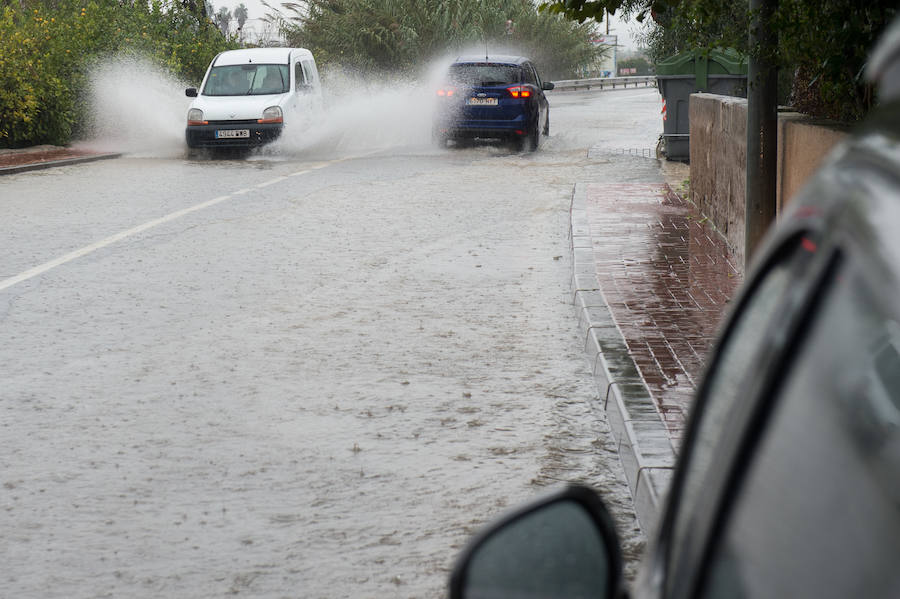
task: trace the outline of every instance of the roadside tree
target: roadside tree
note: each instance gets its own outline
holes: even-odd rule
[[[873,0],[863,3],[853,0],[778,0],[778,8],[771,25],[778,38],[777,55],[768,57],[778,65],[782,72],[780,97],[799,110],[817,116],[852,122],[862,118],[874,102],[871,88],[864,84],[862,75],[867,56],[875,41],[897,12],[896,0]],[[603,18],[607,11],[644,21],[651,16],[653,24],[643,40],[652,59],[657,61],[689,48],[731,47],[753,53],[759,50],[748,46],[748,31],[750,19],[749,3],[741,0],[552,0],[543,2],[541,9],[579,22]]]
[[[335,65],[364,72],[414,72],[427,66],[431,60],[444,55],[476,48],[494,53],[513,52],[527,54],[535,60],[546,77],[574,77],[580,68],[598,59],[599,51],[588,42],[594,25],[573,23],[559,15],[538,12],[531,0],[307,0],[301,3],[286,3],[281,6],[288,16],[286,36],[290,44],[310,48],[324,67]]]
[[[216,25],[226,37],[229,33],[229,28],[232,17],[231,12],[225,7],[220,7],[218,11],[215,14],[214,21]]]

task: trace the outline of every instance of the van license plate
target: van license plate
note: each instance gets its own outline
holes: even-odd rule
[[[240,129],[238,130],[216,130],[215,135],[216,139],[237,138],[250,138],[250,133],[249,129]]]
[[[467,98],[467,105],[474,106],[496,106],[498,102],[497,98],[485,97],[486,98],[475,97]]]

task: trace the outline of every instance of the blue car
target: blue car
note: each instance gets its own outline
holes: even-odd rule
[[[438,103],[434,127],[434,138],[443,147],[448,140],[459,141],[478,139],[499,139],[512,142],[518,149],[536,150],[539,145],[541,136],[549,134],[549,106],[544,91],[553,89],[554,83],[542,81],[533,63],[523,56],[463,56],[456,59],[449,67],[444,84],[437,91]]]

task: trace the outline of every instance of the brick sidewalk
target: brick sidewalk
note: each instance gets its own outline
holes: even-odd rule
[[[742,271],[722,239],[689,204],[662,183],[591,184],[586,187],[586,210],[596,265],[596,276],[613,318],[624,338],[628,349],[670,433],[673,445],[678,446],[684,430],[686,414],[705,365],[705,357],[712,344],[729,301],[742,279]]]

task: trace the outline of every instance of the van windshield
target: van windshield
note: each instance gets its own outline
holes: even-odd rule
[[[288,65],[276,64],[242,64],[244,65],[213,66],[202,92],[205,96],[231,96],[277,94],[285,93],[290,90],[289,72]]]

